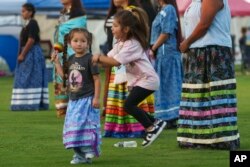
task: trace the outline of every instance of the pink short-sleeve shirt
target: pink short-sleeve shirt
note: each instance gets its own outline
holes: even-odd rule
[[[139,86],[146,89],[151,90],[157,90],[159,86],[159,78],[153,67],[150,62],[145,52],[138,41],[134,39],[131,39],[124,42],[119,42],[115,44],[113,48],[108,54],[108,56],[113,58],[121,64],[125,65],[126,69],[128,85],[128,87],[132,87]]]

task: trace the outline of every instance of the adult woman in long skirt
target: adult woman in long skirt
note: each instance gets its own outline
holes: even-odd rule
[[[230,34],[230,22],[231,18],[228,0],[193,0],[184,15],[184,21],[185,39],[180,46],[180,50],[188,55],[184,67],[184,80],[182,86],[182,98],[180,106],[180,116],[178,121],[177,140],[181,147],[202,148],[200,147],[210,148],[234,150],[240,147],[240,138],[237,123],[237,109],[236,86],[236,81],[234,73],[234,65],[233,56],[230,49],[232,45]]]
[[[42,53],[42,50],[39,44],[40,40],[39,33],[39,27],[37,21],[33,19],[35,12],[34,6],[30,3],[27,3],[22,6],[22,16],[25,21],[25,24],[21,32],[20,39],[20,52],[18,58],[18,62],[15,71],[14,86],[12,94],[11,106],[11,110],[15,111],[18,110],[31,110],[35,111],[40,110],[47,110],[49,106],[48,93],[48,77],[46,72],[45,59]]]

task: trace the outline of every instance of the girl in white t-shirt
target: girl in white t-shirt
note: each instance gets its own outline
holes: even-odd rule
[[[146,54],[146,50],[148,49],[148,39],[147,41],[148,34],[147,15],[142,9],[134,7],[128,10],[124,10],[119,12],[114,16],[114,20],[112,28],[112,32],[114,36],[118,42],[114,45],[113,49],[109,52],[107,56],[101,55],[93,55],[93,63],[98,63],[111,66],[116,66],[125,65],[127,77],[127,84],[130,91],[129,95],[125,101],[124,107],[126,112],[134,117],[142,124],[145,129],[146,133],[142,146],[145,147],[149,146],[158,136],[166,125],[166,122],[160,120],[156,120],[151,116],[137,106],[137,105],[156,90],[158,89],[159,85],[159,79]]]

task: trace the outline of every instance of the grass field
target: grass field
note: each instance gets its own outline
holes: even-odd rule
[[[54,105],[52,84],[50,82],[50,107],[49,111],[31,112],[13,112],[9,111],[10,102],[13,80],[11,77],[0,78],[0,167],[64,167],[73,166],[68,163],[72,157],[72,150],[65,150],[62,143],[62,133],[63,119],[56,118]],[[220,150],[209,150],[180,149],[177,144],[176,139],[176,130],[165,130],[158,140],[154,144],[148,148],[144,149],[140,148],[141,139],[135,139],[140,146],[136,148],[116,148],[112,145],[119,141],[128,140],[132,139],[123,139],[103,138],[102,151],[100,158],[95,159],[91,166],[96,167],[169,167],[229,167],[229,152]],[[250,150],[250,135],[249,131],[250,127],[250,112],[249,108],[250,90],[250,76],[244,76],[239,74],[237,77],[238,88],[237,86],[238,106],[238,123],[241,139],[241,146],[240,150]]]

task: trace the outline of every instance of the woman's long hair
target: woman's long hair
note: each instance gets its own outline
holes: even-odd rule
[[[182,40],[182,35],[181,31],[182,33],[181,29],[180,18],[178,8],[176,1],[177,0],[163,0],[166,4],[170,4],[174,6],[178,19],[178,30],[176,36],[177,34],[177,48],[179,51],[179,47]]]
[[[75,11],[76,11],[83,14],[81,15],[85,15],[86,13],[86,12],[83,5],[81,0],[72,0],[70,13],[69,14],[71,18],[73,14]],[[67,12],[65,8],[64,7],[61,11],[61,13],[66,13]]]
[[[117,13],[118,9],[114,4],[114,0],[111,0],[110,3],[110,7],[108,11],[108,13],[106,17],[104,27],[106,24],[108,19],[112,16],[114,16],[115,13]],[[137,1],[133,0],[128,0],[128,6],[132,6],[130,5],[135,6],[139,6],[139,3]],[[105,29],[106,31],[106,26]]]
[[[68,42],[68,34],[65,34],[64,39],[63,55],[62,57],[63,73],[63,79],[62,77],[63,81],[63,86],[65,89],[67,85],[66,83],[68,76],[67,77],[68,73],[68,63],[67,58]]]
[[[71,12],[74,11],[80,11],[84,13],[85,15],[86,13],[84,9],[84,7],[81,0],[72,0]]]

